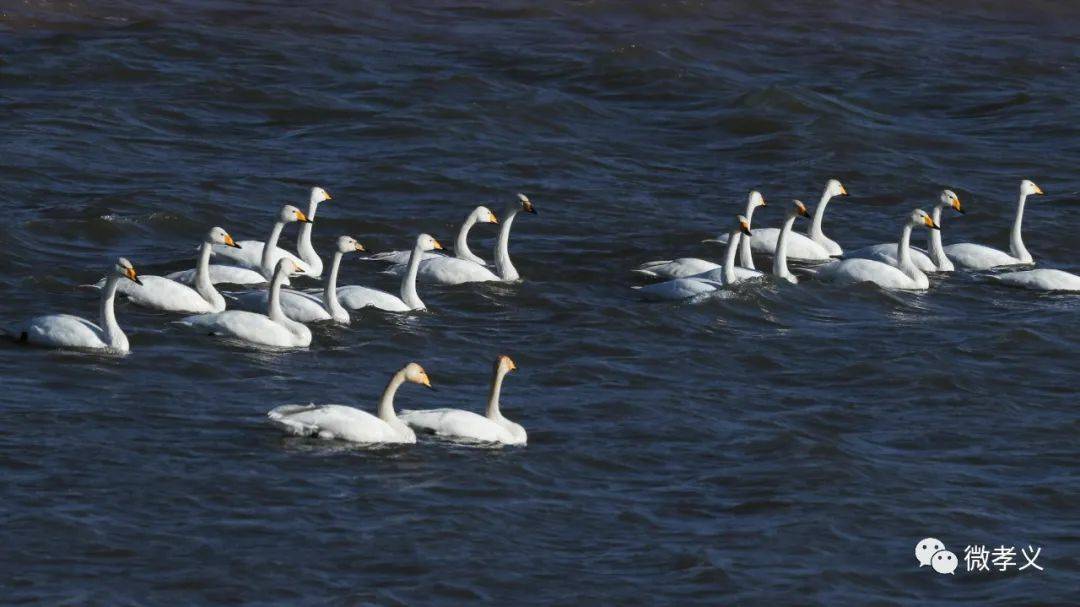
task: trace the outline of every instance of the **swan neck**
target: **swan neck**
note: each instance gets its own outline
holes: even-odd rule
[[[344,254],[340,251],[336,251],[332,259],[330,273],[325,283],[323,300],[329,313],[336,319],[343,318],[348,318],[348,313],[340,303],[337,293],[337,283],[340,264]]]
[[[809,236],[816,241],[824,238],[822,227],[823,217],[828,203],[833,196],[827,190],[823,193],[815,210],[810,229]]]
[[[208,242],[204,242],[200,248],[200,253],[196,268],[194,287],[197,293],[205,300],[217,309],[223,310],[225,308],[224,299],[210,280],[209,271],[209,262],[213,249],[212,244]]]
[[[463,223],[456,238],[454,252],[456,257],[460,259],[473,259],[475,256],[470,249],[467,241],[469,232],[476,222],[476,219],[473,214],[470,214]]]
[[[115,296],[119,286],[120,277],[114,274],[109,276],[101,297],[99,307],[100,321],[103,332],[103,341],[107,342],[111,348],[127,350],[127,339],[116,319],[115,312]]]
[[[512,224],[520,209],[515,205],[506,211],[502,220],[500,231],[495,251],[495,263],[497,272],[501,279],[505,281],[519,280],[520,276],[510,259],[508,249],[509,237]]]
[[[944,252],[941,234],[940,230],[929,229],[928,238],[928,250],[930,254],[931,260],[939,269],[943,269],[948,263],[947,257]],[[935,224],[941,226],[942,209],[947,205],[943,203],[934,207],[932,214],[932,218]]]
[[[310,276],[317,276],[321,275],[323,267],[321,259],[312,244],[311,239],[313,224],[319,203],[313,198],[309,201],[308,218],[311,222],[302,223],[299,232],[297,243],[298,256],[310,267]]]
[[[274,268],[272,264],[274,250],[276,250],[281,233],[285,226],[284,222],[277,221],[275,224],[269,236],[264,244],[260,266],[263,274],[268,278],[273,276]]]
[[[783,225],[780,233],[777,242],[773,265],[773,274],[779,277],[786,277],[790,276],[786,258],[789,234],[796,219],[796,215],[790,215]]]
[[[742,235],[740,229],[735,229],[729,235],[729,242],[725,254],[724,263],[722,271],[722,276],[724,284],[734,284],[735,280],[735,258]]]
[[[900,269],[906,274],[914,278],[914,271],[917,269],[911,260],[910,249],[910,240],[912,229],[911,223],[906,223],[902,231],[898,247],[898,264]]]
[[[740,240],[739,251],[739,265],[748,269],[756,269],[754,263],[752,256],[751,243],[751,237],[744,237]],[[745,216],[752,227],[752,219],[754,212],[757,207],[751,200],[747,205]]]
[[[425,307],[416,290],[416,283],[419,265],[424,253],[421,244],[417,242],[410,256],[407,271],[402,281],[400,294],[401,300],[412,309],[421,309]]]
[[[270,285],[267,309],[267,316],[272,320],[276,322],[282,322],[286,318],[280,306],[280,290],[286,276],[286,272],[275,272]]]
[[[1013,256],[1026,263],[1030,263],[1033,259],[1023,243],[1021,231],[1023,216],[1027,194],[1021,191],[1017,204],[1017,208],[1010,238],[1010,251]]]
[[[404,371],[399,371],[392,377],[384,391],[379,403],[377,414],[380,419],[385,422],[390,423],[397,419],[396,413],[394,407],[394,397],[399,387],[404,383],[405,379]]]
[[[494,421],[502,420],[502,416],[500,408],[500,398],[502,385],[504,378],[508,371],[502,368],[498,368],[493,377],[486,413],[486,417]]]

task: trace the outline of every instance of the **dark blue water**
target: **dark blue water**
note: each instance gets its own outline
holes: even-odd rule
[[[540,214],[517,218],[511,249],[523,283],[454,288],[420,286],[431,311],[402,318],[362,312],[350,328],[316,327],[312,348],[293,352],[254,352],[177,331],[170,316],[122,304],[117,313],[133,344],[125,358],[0,346],[0,604],[559,605],[876,604],[1075,605],[1080,576],[1077,385],[1080,299],[1002,288],[965,272],[939,279],[923,294],[818,285],[768,285],[696,305],[640,303],[628,269],[646,260],[720,253],[697,242],[725,228],[752,187],[775,203],[755,216],[756,225],[778,225],[786,199],[814,200],[828,177],[840,178],[852,195],[831,204],[825,231],[847,248],[890,240],[911,208],[931,205],[943,186],[957,190],[970,213],[946,218],[944,239],[1006,246],[1018,180],[1030,177],[1048,193],[1029,203],[1024,236],[1039,265],[1078,272],[1080,9],[1053,2],[816,2],[492,4],[72,1],[24,0],[0,8],[0,319],[5,325],[45,311],[96,315],[95,298],[74,286],[97,279],[119,254],[150,274],[188,267],[205,228],[220,224],[238,238],[263,238],[280,203],[304,204],[308,187],[321,184],[335,196],[320,209],[314,239],[325,259],[336,236],[351,233],[372,250],[402,249],[422,230],[451,243],[459,220],[477,203],[501,210],[519,190],[530,195]],[[389,375],[408,360],[422,362],[440,391],[403,387],[398,407],[482,407],[492,357],[510,353],[521,368],[505,383],[503,411],[531,433],[526,449],[482,450],[423,440],[413,447],[371,450],[284,437],[265,422],[265,411],[284,402],[340,402],[371,410]],[[1041,546],[1040,570],[937,575],[915,565],[914,543],[930,535],[961,556],[965,545],[1017,546]],[[346,259],[342,282],[395,288],[374,266]],[[472,249],[489,257],[495,231],[476,229]]]

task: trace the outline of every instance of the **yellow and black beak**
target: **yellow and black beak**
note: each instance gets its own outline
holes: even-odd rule
[[[840,195],[846,196],[849,194],[848,193],[845,187],[841,184],[839,187],[839,191]]]
[[[752,235],[749,224],[745,222],[740,222],[740,230],[743,234],[748,236]]]
[[[298,210],[296,214],[297,221],[301,223],[313,223],[313,220],[307,218],[305,214]]]
[[[805,205],[800,205],[798,208],[798,215],[802,217],[810,218],[810,213]]]
[[[443,247],[438,241],[433,239],[433,248],[438,250],[442,250],[444,248]]]
[[[1039,186],[1035,185],[1034,188],[1034,192],[1039,195],[1044,195],[1044,191]]]
[[[489,213],[488,221],[494,224],[498,224],[499,222],[497,218],[494,213]]]
[[[129,267],[125,269],[124,273],[126,277],[134,282],[139,285],[143,285],[142,281],[138,278],[137,271],[133,267]]]
[[[365,252],[366,250],[364,246],[358,242],[355,245],[355,250],[359,252]]]
[[[936,224],[932,218],[927,214],[924,218],[924,223],[927,227],[931,229],[940,230],[940,226]]]
[[[421,383],[427,387],[434,390],[434,389],[428,376],[425,372],[422,376]]]
[[[516,364],[509,356],[506,356],[507,366],[508,371],[513,371],[517,369]]]
[[[531,214],[538,214],[533,204],[529,201],[524,201],[522,205],[523,210]]]
[[[962,207],[960,199],[957,197],[953,199],[951,204],[952,208],[961,214],[965,214],[966,212]]]
[[[225,235],[224,239],[224,243],[228,246],[234,248],[241,249],[242,247],[235,242],[233,238],[229,235]]]

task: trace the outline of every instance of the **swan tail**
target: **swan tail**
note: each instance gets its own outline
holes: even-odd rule
[[[313,424],[308,424],[293,418],[293,415],[318,408],[318,405],[312,404],[306,405],[283,405],[276,407],[267,413],[268,419],[273,423],[292,434],[300,436],[309,436],[318,435],[320,431],[319,427]]]

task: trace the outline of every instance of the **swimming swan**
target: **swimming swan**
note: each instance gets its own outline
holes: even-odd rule
[[[418,363],[409,363],[392,377],[383,394],[378,407],[377,416],[352,407],[334,404],[322,405],[283,405],[275,408],[268,413],[268,418],[275,424],[290,434],[301,436],[314,436],[326,440],[336,439],[363,444],[392,443],[416,443],[416,435],[394,412],[394,397],[399,387],[406,381],[432,387],[425,370]]]
[[[486,206],[478,206],[467,216],[458,233],[454,248],[454,257],[463,260],[486,266],[486,262],[481,258],[471,252],[467,241],[469,232],[476,223],[484,223],[499,224],[498,219]],[[401,250],[376,253],[363,258],[367,260],[388,262],[395,265],[404,265],[408,263],[412,251]],[[422,260],[445,257],[443,253],[427,252],[423,255]]]
[[[507,282],[519,280],[520,276],[510,260],[508,249],[510,229],[517,214],[522,211],[533,214],[537,213],[535,207],[525,195],[519,193],[517,202],[510,205],[504,213],[498,240],[495,249],[495,273],[482,264],[453,257],[438,257],[421,261],[419,268],[419,277],[423,282],[446,285],[454,285],[472,282],[502,281]],[[386,272],[395,275],[400,275],[404,266],[396,266]]]
[[[798,200],[793,200],[792,205],[787,213],[777,241],[773,262],[773,275],[794,284],[798,283],[798,278],[790,272],[787,263],[787,250],[794,223],[798,217],[811,217],[804,203]]]
[[[1026,264],[1033,263],[1033,259],[1022,241],[1021,228],[1026,199],[1030,194],[1043,195],[1043,191],[1031,181],[1026,179],[1021,182],[1020,186],[1016,212],[1010,238],[1010,252],[1008,253],[982,245],[971,243],[961,243],[950,245],[944,248],[945,253],[961,268],[976,270],[985,270],[999,266]]]
[[[340,236],[337,241],[336,251],[333,256],[329,276],[325,283],[321,297],[313,293],[290,290],[282,290],[280,294],[280,304],[283,312],[288,318],[301,323],[319,322],[332,320],[345,325],[350,323],[349,313],[341,304],[337,295],[337,282],[340,265],[343,255],[347,253],[365,250],[363,246],[350,236]],[[268,302],[268,290],[259,290],[234,295],[237,308],[250,311],[265,310]]]
[[[680,258],[673,260],[664,260],[647,262],[632,271],[646,276],[667,279],[689,277],[713,270],[721,270],[723,265],[698,258]],[[760,275],[755,269],[751,253],[750,238],[740,238],[739,252],[740,256],[740,265],[735,268],[736,275],[743,278]],[[749,193],[745,216],[748,221],[752,221],[754,210],[760,206],[766,206],[766,202],[761,193],[755,190]],[[719,242],[714,239],[705,242]],[[728,241],[725,234],[724,242]]]
[[[522,426],[503,417],[500,408],[500,396],[503,380],[506,374],[517,369],[515,364],[507,355],[500,355],[495,361],[490,394],[485,415],[480,415],[471,411],[447,408],[427,410],[402,411],[400,418],[415,431],[429,433],[448,438],[511,445],[526,445],[528,436]]]
[[[1035,269],[1003,273],[990,277],[1006,285],[1035,290],[1052,291],[1080,291],[1080,276],[1055,269]]]
[[[301,269],[291,260],[284,257],[278,260],[271,282],[266,314],[240,310],[229,310],[211,314],[189,316],[175,322],[186,327],[205,332],[215,336],[231,337],[257,345],[276,347],[307,347],[311,343],[312,335],[308,327],[287,317],[282,310],[280,302],[280,292],[282,283],[290,272],[299,273]]]
[[[824,235],[822,228],[823,216],[828,203],[834,196],[847,196],[847,191],[837,179],[829,179],[813,215],[813,220],[806,236],[795,232],[791,234],[788,253],[789,258],[805,261],[814,261],[827,260],[834,256],[841,255],[843,251],[839,244]],[[768,254],[775,251],[780,230],[775,228],[754,229],[754,236],[751,242],[751,247],[754,252]],[[717,240],[726,241],[726,237],[722,236]]]
[[[141,285],[140,280],[134,266],[126,258],[119,258],[102,291],[99,307],[100,326],[80,317],[66,314],[49,315],[32,318],[14,332],[14,336],[18,341],[36,345],[64,348],[106,349],[122,353],[129,352],[129,341],[117,322],[114,309],[115,297],[121,280],[126,279]]]
[[[914,247],[910,249],[912,262],[923,272],[954,272],[954,264],[948,258],[943,250],[940,230],[928,230],[928,247],[929,255],[925,252]],[[861,248],[844,254],[844,259],[860,258],[877,260],[896,266],[898,243],[882,243]],[[939,227],[941,223],[942,209],[949,207],[961,214],[965,213],[959,198],[953,191],[947,189],[941,192],[939,202],[933,207],[932,218]]]
[[[915,209],[904,224],[899,243],[899,265],[895,266],[880,261],[868,259],[845,259],[833,262],[818,269],[816,274],[821,280],[843,284],[853,284],[865,282],[872,282],[883,288],[890,289],[921,290],[929,287],[929,281],[925,273],[918,269],[911,260],[910,249],[910,239],[912,228],[921,225],[931,229],[940,229],[931,216],[921,209]]]
[[[705,277],[716,272],[715,270],[693,277],[679,278],[644,286],[633,286],[646,301],[664,301],[681,300],[711,292],[740,280],[735,273],[735,262],[740,236],[751,234],[748,219],[744,216],[739,214],[734,228],[729,235],[721,276]]]
[[[197,263],[193,287],[165,277],[150,275],[140,275],[140,283],[122,281],[117,291],[137,305],[164,311],[194,314],[220,312],[226,308],[225,300],[215,287],[209,276],[209,260],[213,245],[238,247],[229,234],[221,227],[214,227],[206,235],[200,249],[200,255]],[[93,287],[103,289],[107,281],[103,279]]]
[[[284,257],[290,259],[300,269],[300,273],[306,274],[314,269],[308,263],[295,255],[277,246],[281,234],[286,224],[296,222],[309,225],[313,220],[296,207],[291,205],[284,205],[279,212],[278,218],[265,242],[250,240],[240,241],[241,249],[227,249],[223,247],[215,247],[215,253],[229,265],[234,265],[258,271],[267,279],[271,278],[278,260]]]
[[[421,257],[425,252],[442,248],[441,244],[429,234],[422,234],[417,237],[405,274],[402,279],[399,297],[378,289],[356,285],[338,287],[337,296],[345,307],[352,310],[368,307],[372,307],[391,312],[406,312],[426,309],[416,290],[416,279]]]

